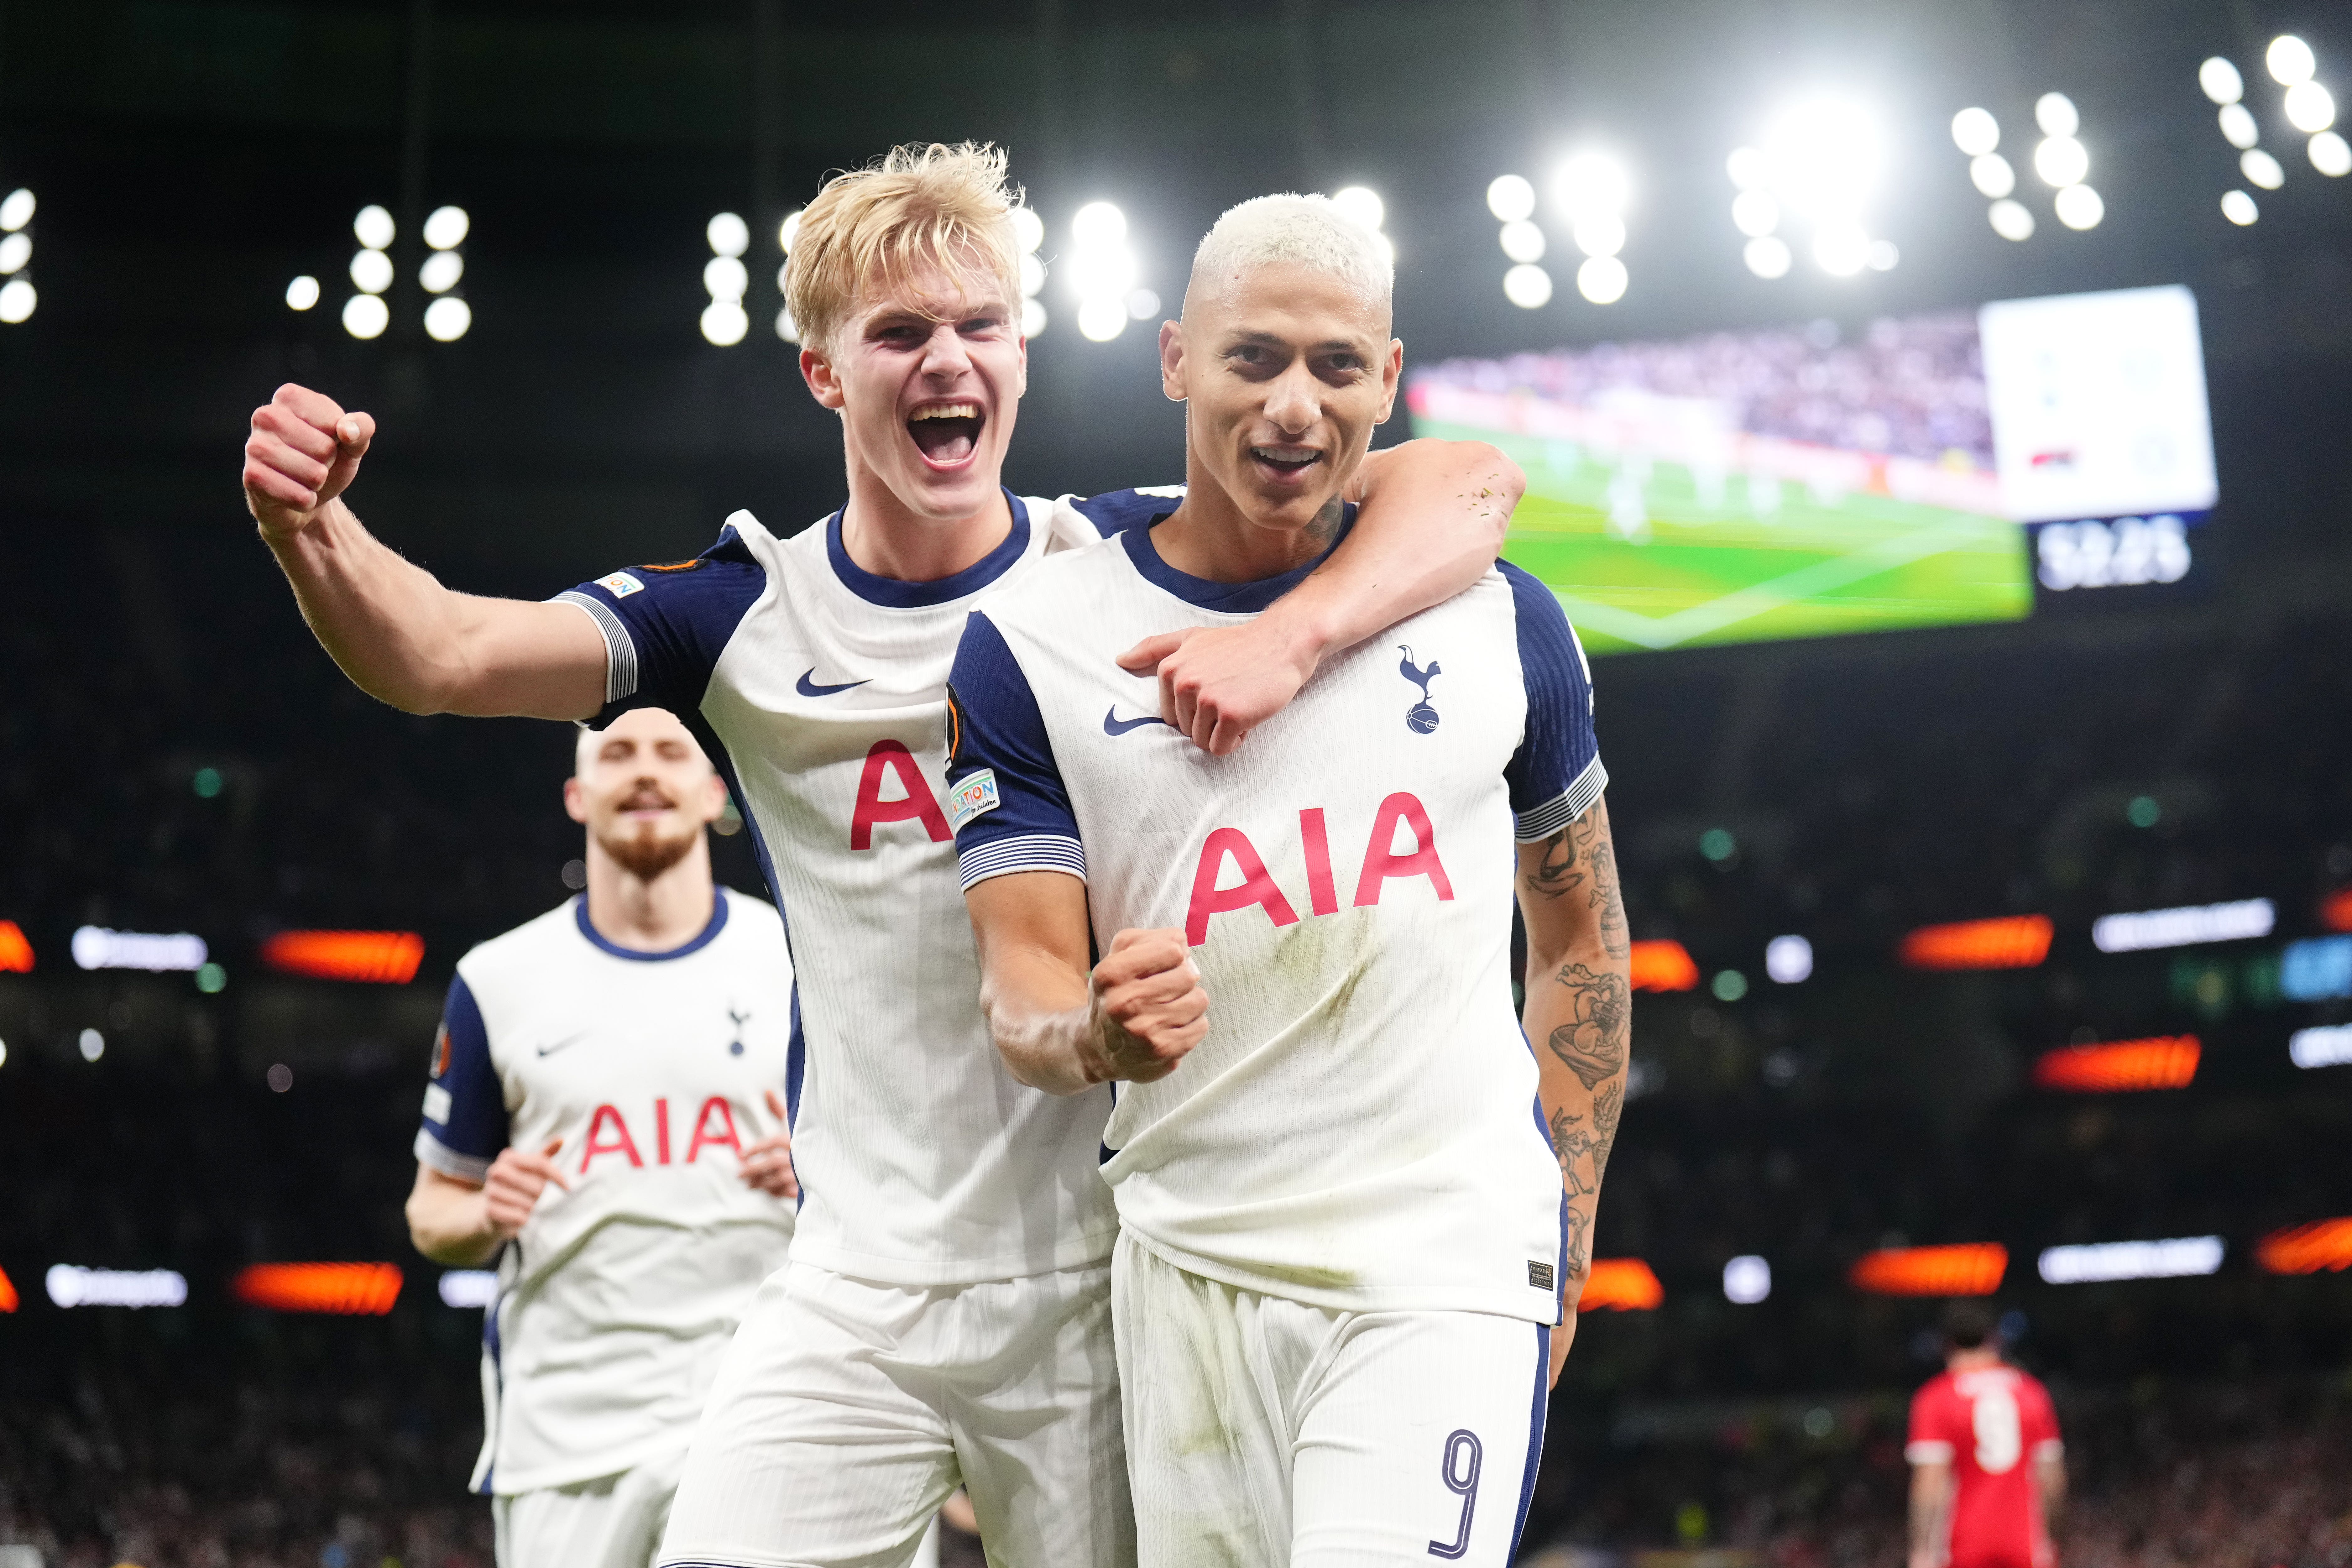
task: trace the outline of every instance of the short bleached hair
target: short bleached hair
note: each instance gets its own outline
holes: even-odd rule
[[[803,342],[821,353],[832,352],[835,334],[860,300],[902,285],[919,273],[934,268],[966,284],[982,278],[1002,288],[1009,306],[1020,300],[1020,254],[1010,216],[1023,194],[1008,184],[1005,153],[989,143],[905,143],[864,169],[839,174],[829,180],[802,215],[788,256],[784,293],[789,313]]]
[[[1213,297],[1247,272],[1267,264],[1289,264],[1336,278],[1366,300],[1391,309],[1393,296],[1393,264],[1381,237],[1349,217],[1326,195],[1283,193],[1261,196],[1238,204],[1223,214],[1196,248],[1186,299]]]

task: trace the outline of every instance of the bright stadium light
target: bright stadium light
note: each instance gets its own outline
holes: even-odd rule
[[[1898,247],[1891,241],[1884,239],[1874,239],[1870,243],[1865,262],[1871,270],[1882,272],[1893,270],[1899,263],[1900,254]]]
[[[2035,121],[2047,138],[2072,138],[2080,130],[2080,114],[2072,100],[2063,93],[2053,91],[2043,94],[2035,103]]]
[[[1869,236],[1856,224],[1834,224],[1823,227],[1817,232],[1814,243],[1814,258],[1823,270],[1835,277],[1851,277],[1867,266],[1871,243]]]
[[[32,252],[32,240],[28,235],[20,232],[0,237],[0,276],[12,275],[22,270],[30,260]]]
[[[1993,203],[1989,210],[1989,217],[1994,230],[2003,238],[2021,242],[2031,237],[2036,226],[2032,211],[2014,200],[2003,199]]]
[[[12,325],[24,323],[33,314],[37,303],[37,296],[33,285],[24,278],[16,278],[0,287],[0,323]]]
[[[1385,213],[1383,199],[1374,191],[1362,185],[1350,185],[1333,192],[1330,200],[1345,217],[1376,232],[1381,229]]]
[[[468,234],[470,224],[469,215],[462,207],[446,205],[434,210],[424,222],[422,234],[428,247],[436,250],[446,251],[453,249],[463,243]]]
[[[438,1295],[446,1306],[457,1309],[482,1309],[489,1306],[499,1293],[496,1271],[482,1269],[454,1269],[443,1272],[437,1283]]]
[[[364,248],[354,254],[349,267],[349,275],[353,285],[366,294],[378,295],[385,291],[394,280],[393,262],[383,249]]]
[[[2104,202],[2095,190],[2086,184],[2076,184],[2059,190],[2054,199],[2055,212],[2061,222],[2072,230],[2084,231],[2095,227],[2104,216]]]
[[[423,326],[435,342],[454,342],[465,335],[471,324],[470,307],[464,299],[453,295],[434,300],[425,309]]]
[[[2333,1066],[2352,1065],[2352,1025],[2313,1026],[2294,1031],[2289,1041],[2290,1060],[2298,1068],[2314,1069]]]
[[[2273,40],[2266,50],[2265,64],[2271,75],[2280,84],[2290,87],[2309,80],[2315,72],[2315,56],[2306,42],[2294,35],[2282,35]]]
[[[77,1046],[79,1053],[86,1062],[94,1064],[102,1058],[107,1045],[102,1032],[94,1027],[83,1027],[77,1036]]]
[[[1954,142],[1963,153],[1975,157],[1992,153],[1999,144],[2000,133],[1997,121],[1990,111],[1979,106],[1961,110],[1953,119],[1950,129]]]
[[[2259,127],[2252,113],[2242,104],[2233,103],[2224,106],[2219,112],[2218,119],[2222,134],[2232,146],[2242,149],[2251,148],[2259,142]]]
[[[0,231],[12,233],[22,229],[32,220],[37,209],[37,197],[28,188],[19,187],[0,200]]]
[[[2339,178],[2352,172],[2352,145],[2340,134],[2331,130],[2313,136],[2308,144],[2308,158],[2316,171],[2330,178]]]
[[[1532,216],[1536,204],[1536,192],[1531,183],[1517,174],[1506,174],[1496,177],[1487,186],[1486,202],[1489,211],[1498,220],[1507,224],[1525,221]]]
[[[285,295],[285,301],[290,309],[299,311],[308,311],[317,305],[321,294],[320,283],[315,277],[306,274],[297,276],[289,283]]]
[[[1539,309],[1549,302],[1553,292],[1553,281],[1546,268],[1531,264],[1521,264],[1509,268],[1504,276],[1503,286],[1506,297],[1513,305],[1528,310]]]
[[[2221,212],[2230,222],[2242,226],[2250,226],[2258,220],[2259,209],[2253,199],[2243,191],[2232,190],[2224,194],[2221,200]]]
[[[1614,257],[1622,249],[1627,238],[1626,227],[1622,218],[1612,213],[1594,213],[1580,218],[1573,225],[1572,238],[1578,248],[1589,257]]]
[[[1076,301],[1076,321],[1081,335],[1091,342],[1108,342],[1118,337],[1131,319],[1127,300],[1139,286],[1136,259],[1127,243],[1129,224],[1119,206],[1107,201],[1095,201],[1079,207],[1071,223],[1073,251],[1057,265]]]
[[[1512,261],[1519,263],[1532,263],[1541,259],[1547,248],[1546,236],[1539,226],[1523,218],[1504,223],[1500,232],[1500,247]]]
[[[1786,242],[1775,236],[1762,236],[1749,239],[1743,248],[1743,261],[1753,275],[1765,279],[1777,279],[1788,274],[1793,261],[1793,255]]]
[[[774,330],[779,340],[787,342],[799,342],[799,330],[791,314],[790,309],[787,305],[780,308],[774,320]],[[1034,301],[1024,301],[1025,305]]]
[[[1120,208],[1108,201],[1096,201],[1082,205],[1073,216],[1071,230],[1074,242],[1082,247],[1104,247],[1116,245],[1125,239],[1128,230],[1127,221]]]
[[[2039,1254],[2038,1269],[2043,1280],[2053,1285],[2206,1276],[2218,1272],[2226,1252],[2222,1237],[2210,1236],[2150,1241],[2136,1241],[2053,1247]]]
[[[1046,309],[1040,300],[1034,298],[1024,299],[1022,306],[1022,328],[1024,338],[1035,338],[1045,331],[1049,320]]]
[[[1156,291],[1143,288],[1139,288],[1129,291],[1124,301],[1129,316],[1136,321],[1149,321],[1160,314],[1161,302]]]
[[[728,347],[740,342],[748,331],[749,318],[739,300],[715,299],[700,313],[698,323],[703,337],[714,346]]]
[[[786,216],[779,225],[778,240],[780,250],[788,255],[793,248],[804,212],[796,208]],[[1016,236],[1021,232],[1019,214],[1027,209],[1016,209],[1015,217]],[[1034,213],[1029,215],[1029,221],[1034,225],[1036,221]]]
[[[1799,984],[1810,978],[1813,971],[1814,954],[1811,942],[1801,934],[1788,934],[1772,938],[1766,947],[1765,967],[1768,976],[1776,983],[1785,984]]]
[[[1743,146],[1735,149],[1727,155],[1726,165],[1727,174],[1735,187],[1743,190],[1757,188],[1769,183],[1770,176],[1769,160],[1759,149]]]
[[[420,266],[419,279],[421,286],[428,294],[444,294],[456,286],[463,276],[464,263],[462,255],[453,250],[433,250]]]
[[[363,248],[381,250],[388,249],[395,237],[397,227],[388,210],[379,205],[372,204],[361,209],[354,218],[353,234]]]
[[[2108,914],[2093,922],[2093,942],[2099,952],[2111,953],[2255,939],[2270,935],[2276,923],[2276,908],[2272,900],[2260,898],[2220,903]]]
[[[1111,341],[1118,336],[1128,322],[1129,317],[1122,300],[1108,296],[1091,296],[1081,299],[1077,312],[1077,325],[1081,335],[1093,342],[1100,342]]]
[[[1046,275],[1045,265],[1033,254],[1024,252],[1020,258],[1019,277],[1021,291],[1024,298],[1033,297],[1042,291]]]
[[[1019,205],[1011,210],[1010,219],[1018,249],[1024,256],[1032,256],[1043,246],[1045,231],[1043,222],[1034,210],[1025,205]]]
[[[185,1278],[173,1269],[120,1270],[58,1264],[51,1267],[44,1277],[47,1292],[53,1304],[62,1309],[107,1306],[135,1309],[179,1307],[186,1301],[188,1291]]]
[[[1780,216],[1779,203],[1767,190],[1750,189],[1740,192],[1732,204],[1732,215],[1735,226],[1744,234],[1751,237],[1760,237],[1773,233],[1779,225]]]
[[[1555,177],[1554,195],[1571,221],[1591,215],[1622,215],[1631,201],[1631,177],[1622,162],[1598,151],[1577,153],[1565,162]]]
[[[702,277],[705,290],[716,300],[740,302],[747,292],[749,279],[748,270],[739,258],[719,254],[706,263]]]
[[[381,335],[389,324],[389,310],[380,294],[362,293],[350,297],[342,310],[341,320],[345,330],[353,339],[371,340]]]
[[[2015,173],[2008,160],[1996,153],[1984,153],[1971,159],[1969,173],[1972,184],[1986,197],[1996,200],[2009,196],[2013,193],[2016,184]]]
[[[2241,73],[2231,61],[2222,57],[2212,57],[2203,61],[2199,69],[2199,84],[2208,98],[2218,105],[2238,104],[2243,95],[2243,84]]]
[[[743,218],[732,212],[720,212],[710,218],[706,226],[706,237],[709,247],[716,257],[740,258],[749,247],[750,237],[748,226]]]
[[[1770,1266],[1766,1258],[1755,1255],[1744,1255],[1729,1259],[1723,1268],[1722,1289],[1727,1300],[1738,1305],[1759,1304],[1769,1297],[1772,1283]]]
[[[2335,122],[2336,110],[2332,96],[2325,86],[2315,80],[2307,80],[2290,87],[2284,94],[2284,108],[2286,118],[2298,130],[2310,134],[2328,130]]]
[[[1589,257],[1579,268],[1576,278],[1579,292],[1588,301],[1597,305],[1612,304],[1622,297],[1629,284],[1629,274],[1624,263],[1614,255]]]
[[[2241,171],[2250,183],[2264,190],[2278,190],[2284,184],[2284,171],[2275,157],[2259,147],[2246,150],[2240,157]]]
[[[2082,183],[2089,171],[2089,156],[2082,142],[2070,134],[2049,136],[2037,145],[2033,156],[2035,171],[2047,184],[2060,188]]]

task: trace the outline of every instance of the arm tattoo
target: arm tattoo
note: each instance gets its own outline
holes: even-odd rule
[[[1605,1162],[1605,1152],[1599,1149],[1593,1137],[1577,1125],[1583,1120],[1561,1110],[1553,1113],[1550,1123],[1551,1138],[1562,1174],[1564,1190],[1570,1197],[1587,1196],[1598,1191],[1599,1166]],[[1579,1168],[1588,1156],[1594,1158],[1594,1174],[1589,1182]]]
[[[1309,536],[1318,542],[1327,542],[1336,538],[1345,515],[1342,501],[1335,495],[1308,523],[1307,531]]]
[[[1604,1177],[1617,1131],[1622,1103],[1622,1086],[1612,1082],[1595,1097],[1593,1107],[1594,1139],[1594,1191]]]
[[[1563,1206],[1563,1235],[1566,1268],[1570,1279],[1581,1277],[1587,1272],[1590,1263],[1589,1241],[1590,1219],[1580,1205],[1571,1202]]]
[[[1542,858],[1528,884],[1531,891],[1549,900],[1557,900],[1584,882],[1586,877],[1577,867],[1577,847],[1571,840],[1570,828],[1564,827],[1542,842]]]
[[[1575,848],[1591,871],[1590,906],[1596,911],[1599,935],[1604,951],[1613,958],[1630,954],[1629,931],[1619,874],[1613,853],[1613,840],[1608,827],[1605,805],[1598,800],[1570,826]]]
[[[1625,1065],[1630,1009],[1630,987],[1622,975],[1595,972],[1579,962],[1563,967],[1554,979],[1571,993],[1574,1021],[1553,1029],[1549,1038],[1549,1047],[1578,1077],[1589,1091]]]

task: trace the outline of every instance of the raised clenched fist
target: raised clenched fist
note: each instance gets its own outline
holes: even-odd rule
[[[375,430],[372,416],[345,411],[330,397],[289,383],[280,387],[270,403],[253,412],[251,435],[246,446],[243,483],[250,510],[266,536],[281,541],[302,531],[318,513],[351,483]]]
[[[1118,932],[1090,976],[1094,1044],[1100,1056],[1090,1066],[1100,1078],[1149,1082],[1167,1076],[1206,1034],[1208,1001],[1183,933],[1176,930],[1127,930]]]

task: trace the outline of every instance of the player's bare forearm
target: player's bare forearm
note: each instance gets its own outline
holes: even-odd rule
[[[1949,1465],[1939,1463],[1924,1463],[1914,1465],[1908,1502],[1908,1568],[1940,1568],[1944,1557],[1945,1522],[1953,1481]]]
[[[2046,1529],[2054,1535],[2062,1522],[2067,1497],[2067,1478],[2063,1456],[2046,1453],[2035,1459],[2035,1476]]]
[[[994,1041],[1013,1077],[1027,1086],[1057,1095],[1075,1094],[1099,1083],[1086,1039],[1090,1023],[1087,959],[1089,929],[1084,886],[1073,878],[1051,872],[1024,872],[990,879],[975,885],[965,894],[982,968],[981,1002]]]
[[[404,1212],[416,1251],[436,1262],[451,1267],[476,1267],[494,1257],[505,1239],[489,1219],[485,1189],[420,1164]]]
[[[1519,846],[1517,895],[1528,938],[1524,1026],[1538,1058],[1539,1100],[1560,1167],[1565,1204],[1567,1289],[1570,1301],[1589,1271],[1599,1195],[1619,1125],[1630,1055],[1630,944],[1605,803],[1600,801],[1547,840]]]

